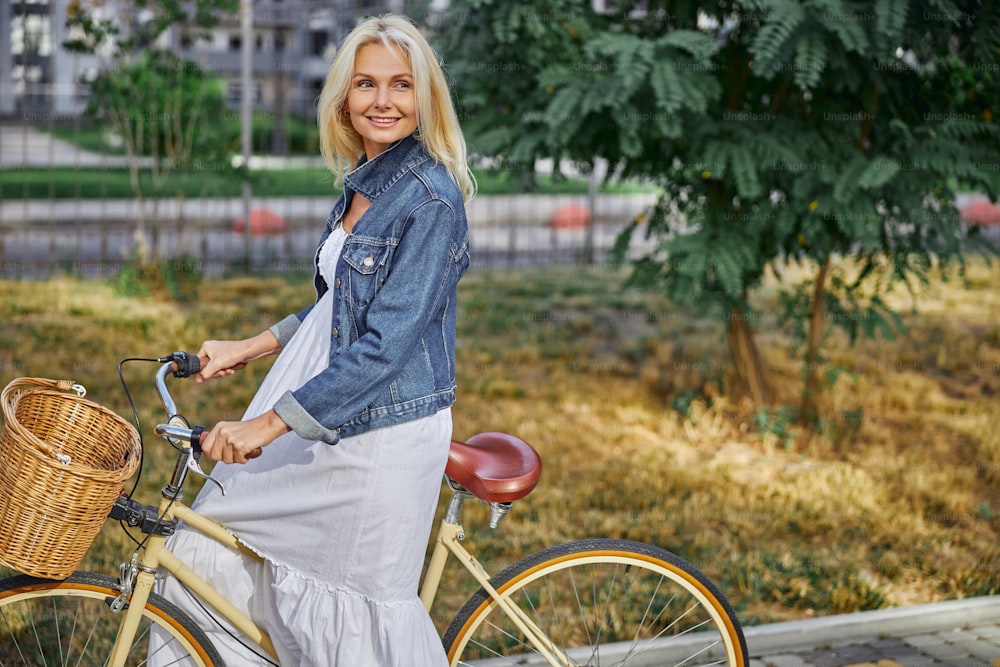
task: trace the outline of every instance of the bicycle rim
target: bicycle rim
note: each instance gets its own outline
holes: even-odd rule
[[[18,575],[0,582],[0,667],[80,666],[95,667],[106,665],[122,616],[111,611],[108,603],[118,596],[117,580],[104,575],[78,572],[61,582]],[[126,662],[126,667],[142,665],[168,665],[182,667],[211,667],[222,665],[222,661],[206,636],[183,612],[161,597],[151,594]]]
[[[556,663],[576,666],[629,667],[682,665],[686,667],[717,665],[744,667],[747,663],[745,639],[730,605],[708,578],[688,562],[667,551],[651,545],[616,539],[592,539],[553,546],[523,559],[492,578],[491,583],[501,597],[511,602],[555,648]],[[496,602],[482,588],[465,605],[446,632],[444,642],[451,665],[528,666],[551,664]]]

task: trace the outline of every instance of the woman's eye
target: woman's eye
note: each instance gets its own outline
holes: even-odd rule
[[[359,81],[357,85],[358,88],[368,88],[372,87],[372,83],[369,81]]]

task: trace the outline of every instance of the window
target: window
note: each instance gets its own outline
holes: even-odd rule
[[[242,88],[240,80],[236,79],[227,81],[227,98],[230,106],[239,107],[242,101]],[[253,87],[252,99],[251,101],[254,105],[259,104],[262,98],[262,90],[260,82],[254,82]]]
[[[315,56],[322,56],[329,41],[328,36],[325,30],[310,30],[310,49],[309,54]]]
[[[11,36],[11,55],[36,55],[46,57],[51,55],[53,46],[52,40],[51,21],[50,16],[37,14],[30,14],[26,15],[16,15],[12,17],[10,32]]]

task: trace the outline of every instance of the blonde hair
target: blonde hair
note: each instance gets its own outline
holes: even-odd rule
[[[409,66],[413,74],[418,124],[417,138],[423,142],[430,155],[447,168],[468,201],[475,194],[476,184],[467,162],[466,146],[442,68],[433,49],[413,23],[401,16],[387,15],[370,18],[362,22],[346,37],[331,64],[318,103],[318,121],[321,152],[330,171],[340,180],[357,164],[364,152],[362,137],[358,134],[344,111],[354,72],[356,54],[361,47],[374,43],[397,48],[407,56]]]

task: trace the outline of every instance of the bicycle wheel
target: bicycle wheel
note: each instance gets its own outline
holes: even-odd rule
[[[747,663],[745,638],[730,605],[708,578],[688,562],[661,548],[621,539],[590,539],[552,546],[524,558],[495,576],[490,582],[500,595],[511,603],[575,666],[694,666],[721,665],[744,667]],[[549,664],[498,604],[481,588],[462,608],[444,635],[444,644],[451,665],[527,666]]]
[[[111,611],[108,603],[119,595],[116,579],[101,574],[78,572],[63,581],[40,579],[28,576],[16,576],[0,581],[0,667],[29,667],[56,665],[105,666],[122,616]],[[207,637],[186,614],[158,595],[151,594],[126,662],[127,666],[146,665],[152,627],[161,630],[149,663],[203,667],[221,666],[223,662]]]

